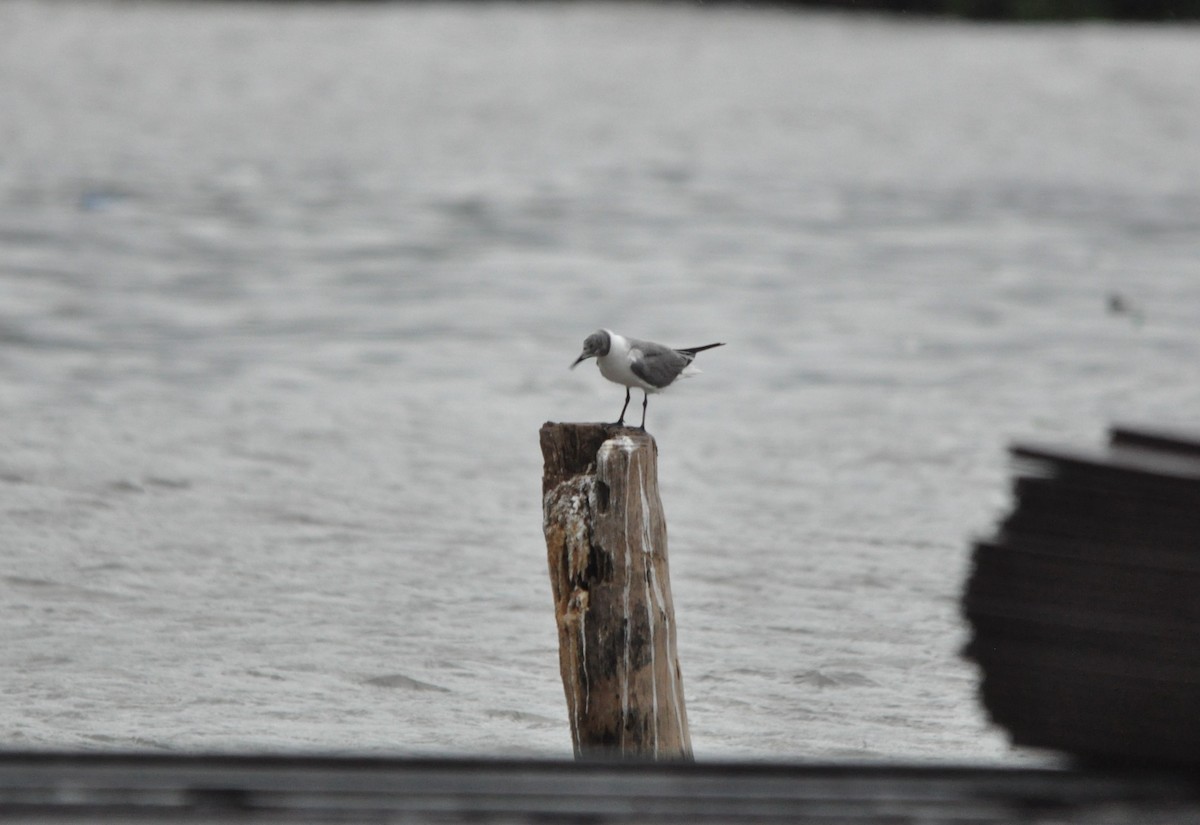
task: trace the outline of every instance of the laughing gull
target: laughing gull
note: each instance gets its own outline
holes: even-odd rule
[[[645,430],[645,417],[649,393],[661,391],[681,376],[685,377],[700,371],[690,366],[698,352],[724,345],[717,343],[697,347],[676,349],[657,343],[625,337],[606,329],[601,329],[586,338],[580,355],[571,366],[571,370],[585,359],[595,357],[601,374],[608,380],[626,387],[625,402],[616,426],[624,426],[624,415],[630,400],[630,388],[637,387],[644,391],[643,413],[640,429]]]

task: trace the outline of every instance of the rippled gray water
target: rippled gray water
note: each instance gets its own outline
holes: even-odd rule
[[[569,754],[542,537],[537,429],[544,420],[612,420],[623,397],[591,368],[567,372],[584,336],[599,325],[683,346],[728,341],[703,359],[705,374],[650,403],[649,427],[658,438],[684,680],[697,756],[1020,760],[979,711],[957,606],[973,533],[985,532],[1007,505],[1005,444],[1014,438],[1097,442],[1110,420],[1195,423],[1200,355],[1200,29],[1098,26],[1018,28],[669,5],[39,3],[0,3],[0,627],[0,742],[6,746]],[[1113,292],[1133,310],[1107,312]]]

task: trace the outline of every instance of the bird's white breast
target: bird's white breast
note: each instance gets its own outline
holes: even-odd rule
[[[610,348],[607,354],[597,358],[597,364],[602,375],[610,381],[629,387],[636,387],[648,392],[654,392],[658,389],[644,381],[633,373],[631,366],[633,359],[640,355],[639,351],[631,349],[628,341],[618,334],[610,332]]]

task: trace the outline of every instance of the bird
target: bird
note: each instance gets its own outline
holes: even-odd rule
[[[625,402],[615,426],[624,426],[624,416],[630,401],[630,390],[634,387],[642,389],[644,393],[642,419],[639,429],[645,431],[645,418],[649,394],[665,389],[681,376],[685,377],[700,371],[691,365],[697,354],[702,351],[726,345],[722,342],[687,348],[674,348],[658,343],[623,336],[606,329],[600,329],[585,338],[580,356],[570,365],[571,370],[586,359],[595,358],[601,374],[608,380],[626,387]]]

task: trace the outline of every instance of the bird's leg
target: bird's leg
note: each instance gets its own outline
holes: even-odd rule
[[[624,415],[630,400],[630,388],[627,386],[626,391],[625,402],[623,406],[618,420],[614,426],[624,426]]]
[[[643,408],[642,420],[641,422],[640,429],[645,432],[645,422],[646,410],[648,402],[648,392],[644,391]]]

